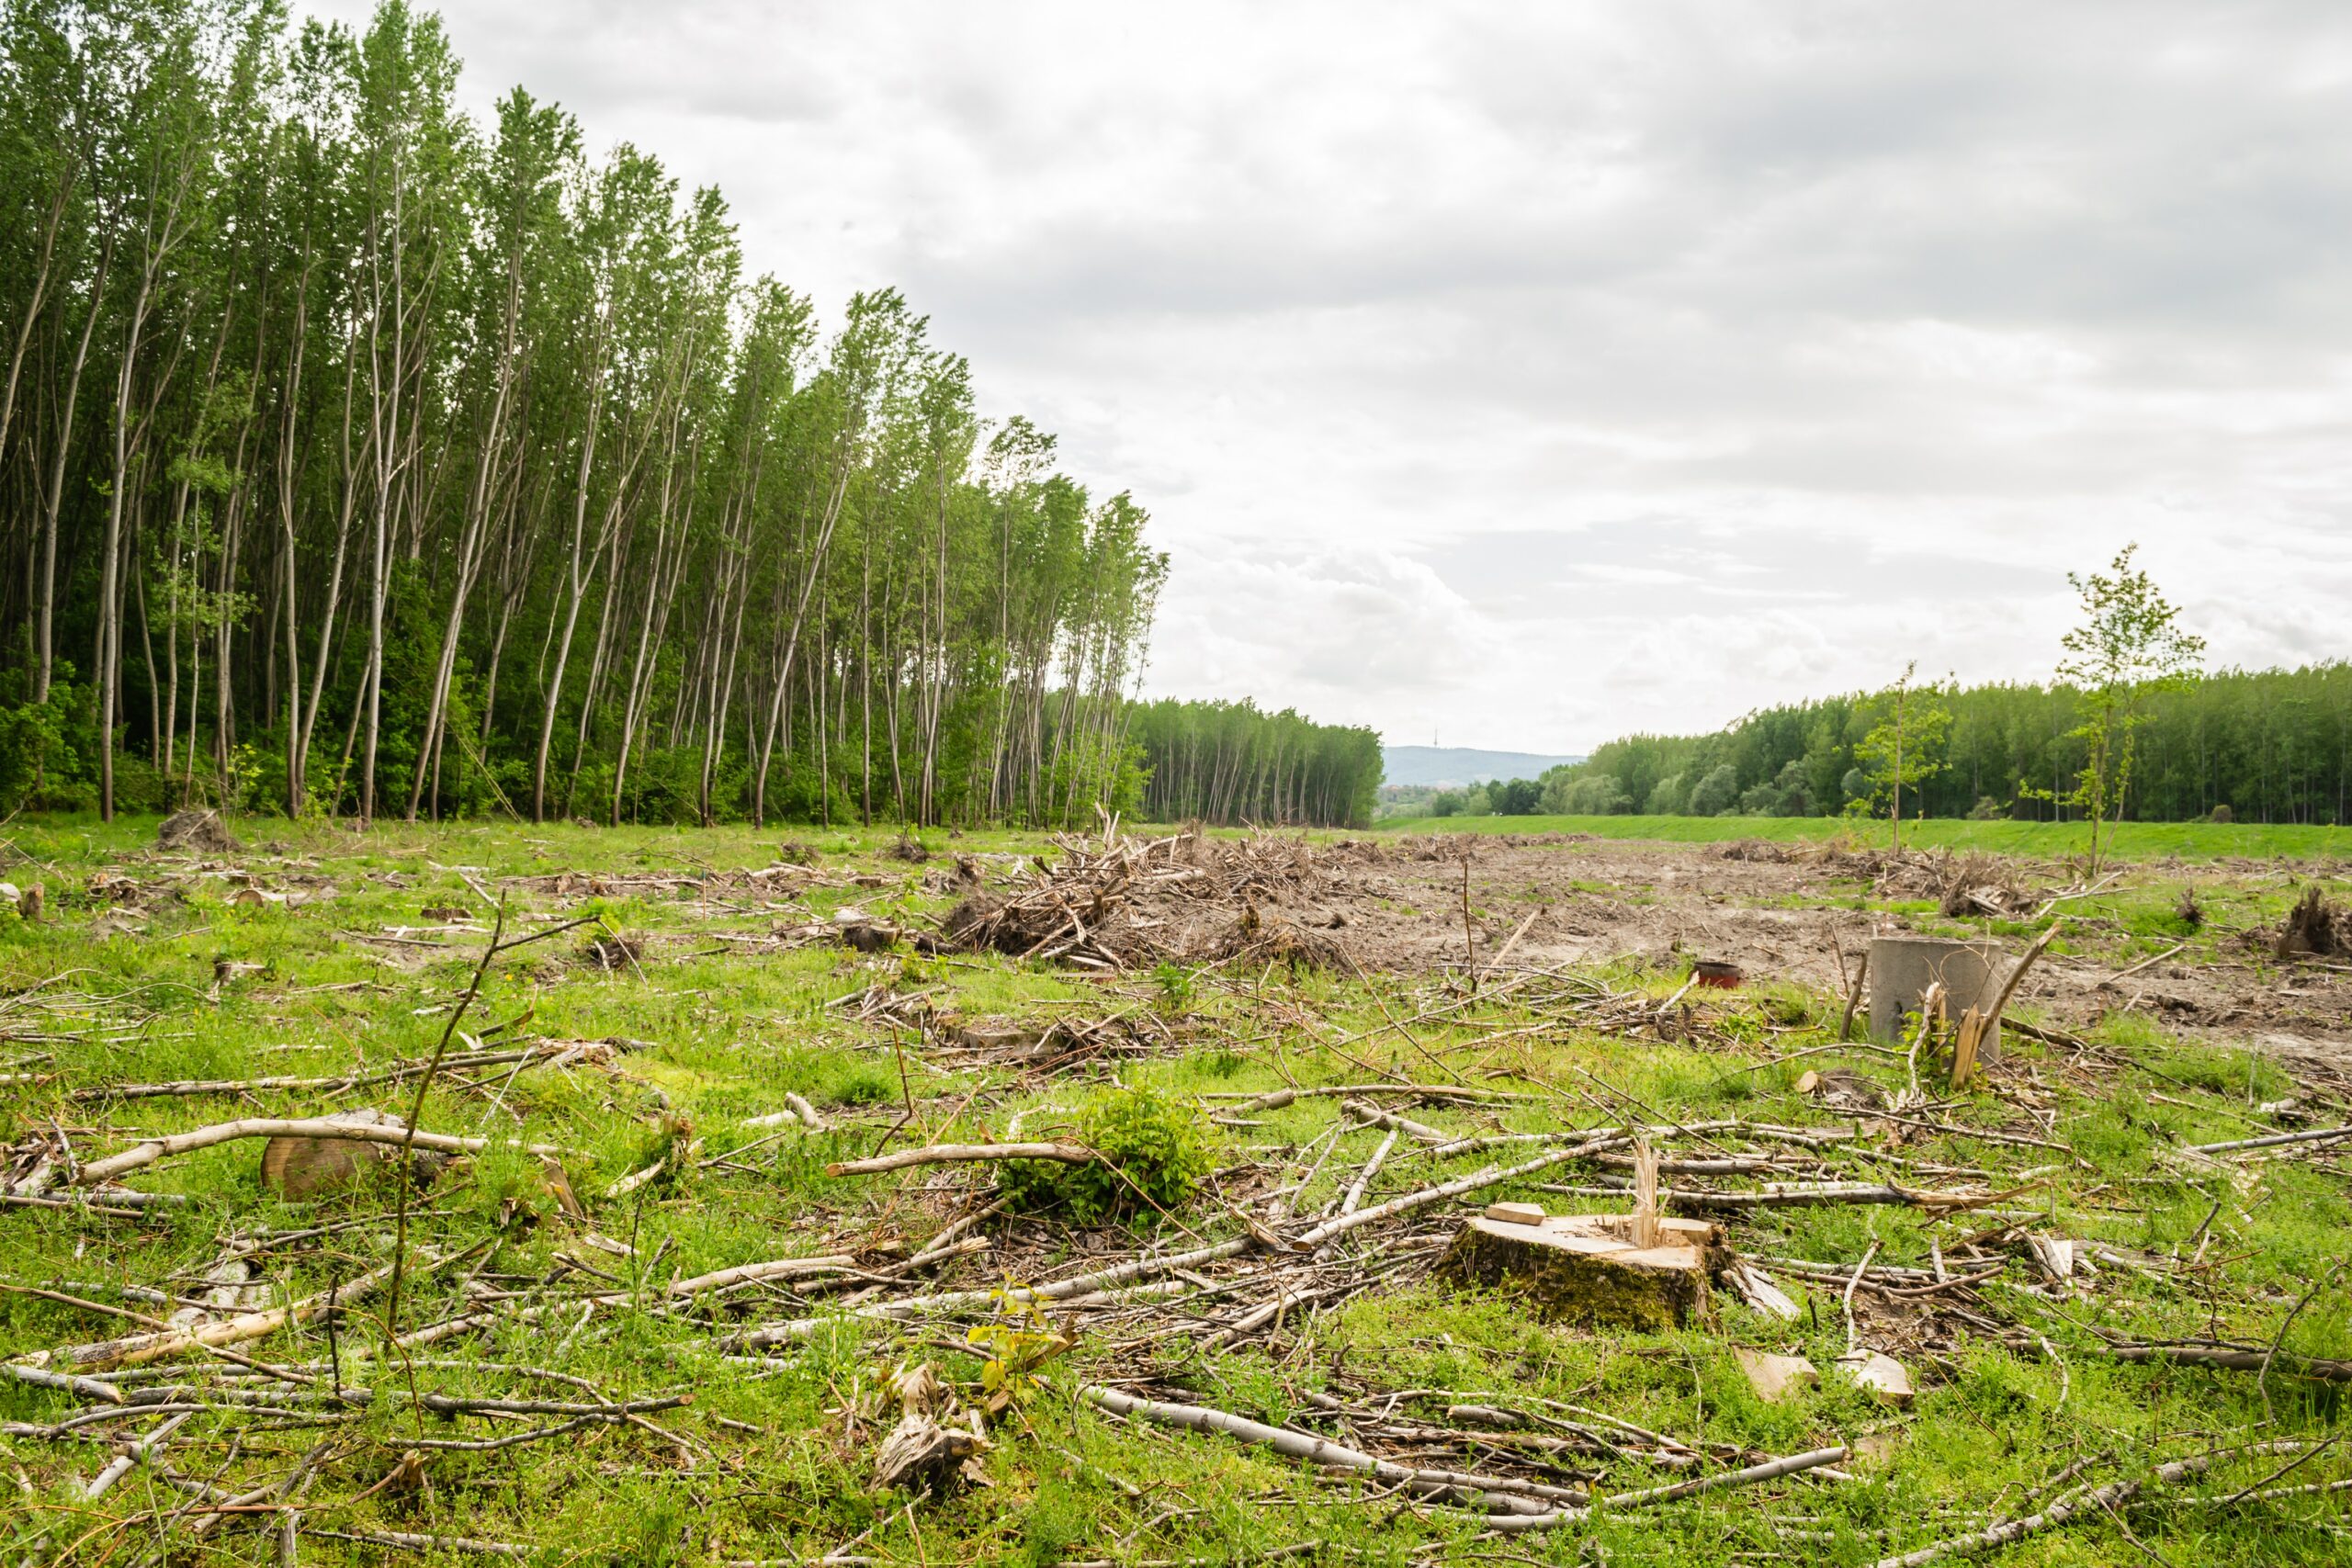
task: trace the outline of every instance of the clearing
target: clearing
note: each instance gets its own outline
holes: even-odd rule
[[[15,824],[0,835],[0,881],[42,890],[31,918],[0,917],[0,1545],[13,1562],[909,1563],[1672,1562],[2338,1562],[2352,1462],[2339,1440],[2352,1343],[2352,956],[2278,950],[2290,909],[2312,896],[2345,936],[2343,864],[2162,845],[2086,880],[2054,843],[1894,855],[1855,840],[1684,842],[1534,835],[938,834],[238,823],[165,851],[152,822]],[[1941,1043],[1840,1038],[1854,968],[1874,930],[1996,938],[2015,953],[2056,926],[2004,1016],[2005,1056],[1954,1087]],[[1514,1266],[1514,1208],[1457,1247],[1472,1218],[1510,1203],[1695,1241],[1672,1292]],[[1736,988],[1693,986],[1698,961],[1737,965]]]

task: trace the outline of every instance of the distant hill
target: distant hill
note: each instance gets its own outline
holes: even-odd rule
[[[1495,779],[1533,779],[1550,768],[1585,760],[1576,756],[1552,756],[1475,749],[1419,746],[1385,746],[1385,785],[1458,787]]]

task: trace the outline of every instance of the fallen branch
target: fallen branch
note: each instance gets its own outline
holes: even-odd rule
[[[1614,1510],[1654,1504],[1715,1490],[1756,1484],[1802,1472],[1837,1464],[1850,1457],[1851,1450],[1841,1446],[1805,1451],[1743,1469],[1649,1489],[1606,1495],[1595,1501],[1589,1510],[1558,1510],[1543,1515],[1501,1518],[1490,1521],[1489,1529],[1515,1534],[1578,1521],[1593,1511]]]
[[[2261,1137],[2187,1146],[2188,1152],[2204,1155],[2321,1142],[2352,1135],[2352,1127],[2333,1128],[2268,1135]]]
[[[2136,1362],[2173,1362],[2260,1373],[2266,1365],[2288,1373],[2329,1382],[2352,1383],[2352,1360],[2305,1357],[2287,1352],[2205,1345],[2134,1344],[2105,1347],[2105,1353],[2115,1359]]]
[[[1493,1511],[1556,1517],[1567,1517],[1568,1509],[1547,1507],[1542,1498],[1581,1505],[1587,1500],[1584,1492],[1508,1479],[1404,1466],[1314,1435],[1262,1424],[1214,1408],[1154,1401],[1098,1384],[1081,1385],[1079,1395],[1102,1410],[1180,1429],[1221,1433],[1327,1469],[1359,1472],[1426,1496],[1446,1496]]]
[[[417,1132],[394,1124],[366,1124],[330,1119],[284,1119],[269,1118],[223,1122],[149,1140],[123,1152],[83,1167],[74,1183],[86,1188],[111,1180],[165,1157],[245,1138],[301,1137],[326,1140],[339,1139],[409,1146],[449,1154],[472,1154],[494,1146],[520,1148],[536,1155],[556,1156],[567,1152],[559,1146]]]
[[[1093,1164],[1101,1157],[1092,1150],[1080,1145],[1053,1143],[1022,1143],[977,1145],[939,1145],[908,1149],[875,1157],[828,1165],[827,1175],[835,1177],[876,1174],[916,1166],[946,1163],[997,1161],[1013,1159],[1039,1159],[1075,1165]]]
[[[142,1365],[188,1349],[229,1346],[261,1338],[290,1324],[303,1322],[330,1308],[343,1306],[390,1278],[390,1264],[289,1305],[187,1327],[164,1329],[101,1342],[41,1350],[18,1359],[17,1366],[36,1368],[75,1366],[96,1370]]]
[[[702,1291],[721,1289],[736,1284],[803,1274],[840,1270],[855,1266],[854,1255],[839,1254],[783,1259],[742,1265],[676,1281],[668,1287],[667,1293],[674,1297],[689,1296]]]
[[[2036,1513],[2003,1522],[1972,1533],[1950,1539],[1913,1551],[1882,1558],[1872,1568],[1918,1568],[1947,1557],[1990,1551],[2027,1536],[2062,1524],[2089,1509],[2109,1510],[2139,1495],[2143,1483],[2120,1480],[2100,1487],[2068,1493]],[[2158,1466],[2152,1478],[2159,1484],[2171,1484],[2211,1467],[2211,1456],[2198,1456]]]

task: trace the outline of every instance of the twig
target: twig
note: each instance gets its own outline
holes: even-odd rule
[[[2267,1417],[2275,1421],[2275,1415],[2267,1389],[2267,1382],[2274,1361],[2291,1325],[2312,1300],[2333,1283],[2346,1265],[2340,1260],[2322,1280],[2314,1283],[2287,1314],[2277,1335],[2266,1353],[2257,1378],[2257,1390],[2265,1404]]]
[[[506,917],[505,900],[502,897],[495,911],[492,931],[464,993],[451,1010],[443,1032],[425,1068],[418,1079],[402,1132],[403,1155],[414,1146],[426,1095],[446,1057],[460,1020],[477,997],[489,966],[499,952]],[[404,1277],[412,1187],[412,1161],[405,1157],[400,1159],[396,1214],[395,1244],[387,1303],[387,1337],[397,1342]]]
[[[1868,973],[1870,951],[1866,945],[1861,953],[1845,1005],[1839,1029],[1838,1039],[1842,1043],[1850,1039],[1852,1022]],[[1842,969],[1843,955],[1841,948],[1839,952]]]

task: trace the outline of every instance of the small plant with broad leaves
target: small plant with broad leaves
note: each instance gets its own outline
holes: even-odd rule
[[[1156,967],[1153,977],[1160,994],[1162,1003],[1170,1012],[1182,1014],[1190,1010],[1195,999],[1195,985],[1193,973],[1182,965],[1171,962],[1163,962]]]
[[[1083,1166],[1035,1160],[1008,1161],[999,1176],[1001,1190],[1014,1211],[1056,1211],[1082,1224],[1126,1214],[1173,1211],[1190,1200],[1211,1168],[1208,1142],[1201,1117],[1193,1109],[1144,1088],[1116,1089],[1097,1099],[1082,1111],[1077,1129],[1080,1142],[1098,1156]]]
[[[1076,1343],[1054,1328],[1032,1292],[1010,1281],[989,1294],[994,1314],[992,1321],[969,1328],[966,1343],[986,1355],[981,1374],[984,1410],[993,1417],[1036,1385],[1038,1370]]]

